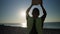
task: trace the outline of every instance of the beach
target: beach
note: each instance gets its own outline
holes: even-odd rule
[[[19,27],[15,27],[7,26],[0,26],[0,34],[26,34],[27,31],[26,28]],[[44,28],[43,30],[43,34],[60,34],[60,29],[50,29]]]

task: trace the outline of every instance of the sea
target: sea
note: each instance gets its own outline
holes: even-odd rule
[[[60,22],[48,22],[44,23],[44,24],[43,28],[47,28],[50,29],[48,28],[53,29],[60,29]]]
[[[48,28],[53,29],[60,29],[60,22],[45,22],[43,26],[43,28],[47,28],[50,29]],[[17,27],[21,27],[21,24],[15,23],[0,23],[0,25],[8,26]],[[25,28],[24,26],[23,28]]]

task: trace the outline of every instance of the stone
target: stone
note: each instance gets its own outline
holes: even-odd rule
[[[35,5],[42,4],[42,0],[32,0],[32,4]]]

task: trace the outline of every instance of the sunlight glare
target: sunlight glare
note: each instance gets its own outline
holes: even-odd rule
[[[20,10],[18,14],[20,19],[22,19],[19,21],[21,21],[20,25],[21,23],[21,27],[26,28],[27,28],[26,17],[26,10]]]
[[[27,28],[27,23],[21,23],[21,27],[26,28]]]

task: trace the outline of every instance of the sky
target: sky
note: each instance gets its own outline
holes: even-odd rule
[[[31,4],[31,0],[0,0],[0,23],[26,23],[26,16],[25,15],[27,14],[25,13],[28,8]],[[47,18],[46,16],[45,22],[60,22],[60,0],[43,0],[43,5],[47,13]],[[39,6],[38,7],[39,9]],[[34,7],[33,6],[33,8],[34,8]]]

